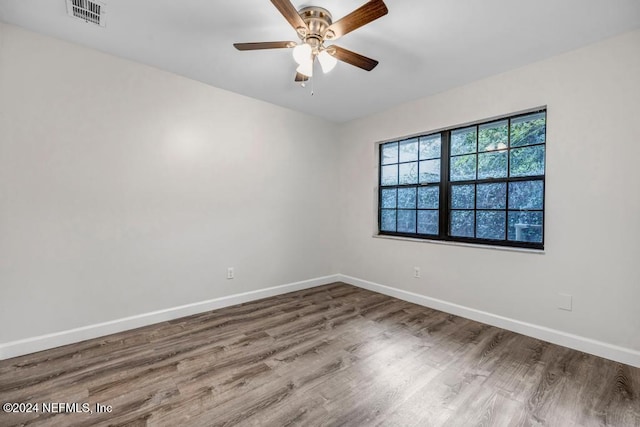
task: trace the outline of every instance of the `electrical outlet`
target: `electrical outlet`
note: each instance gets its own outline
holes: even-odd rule
[[[414,267],[414,278],[420,278],[421,276],[421,271],[420,267]]]
[[[559,293],[557,299],[558,304],[557,302],[558,309],[569,311],[572,311],[572,296],[568,294],[563,294]]]
[[[227,270],[227,279],[234,279],[234,269],[233,267],[229,267]]]

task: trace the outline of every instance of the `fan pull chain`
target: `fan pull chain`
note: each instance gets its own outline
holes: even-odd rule
[[[315,72],[314,67],[315,69],[315,56],[313,56],[312,67],[312,76],[310,76],[311,84],[311,96],[315,95],[314,94],[314,87],[315,77],[314,79]]]

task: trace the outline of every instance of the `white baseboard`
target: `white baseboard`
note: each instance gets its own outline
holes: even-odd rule
[[[618,346],[541,326],[512,319],[433,298],[387,286],[345,275],[338,274],[338,281],[397,298],[406,301],[498,327],[532,337],[594,355],[640,368],[640,351]]]
[[[4,343],[0,344],[0,360],[6,359],[78,342],[178,318],[299,290],[307,289],[339,281],[420,305],[453,314],[563,346],[640,368],[640,351],[622,347],[541,326],[516,320],[395,288],[341,274],[336,274],[278,286],[228,296],[166,309],[55,333]]]
[[[147,313],[59,332],[0,344],[0,360],[6,359],[40,351],[99,337],[153,324],[243,303],[327,284],[339,281],[338,275],[331,275],[287,284],[218,298]]]

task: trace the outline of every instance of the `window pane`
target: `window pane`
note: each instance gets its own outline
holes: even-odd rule
[[[450,166],[451,181],[455,181],[470,180],[476,179],[476,155],[475,154],[471,155],[461,156],[451,158],[451,168]]]
[[[399,153],[400,162],[405,162],[418,160],[418,139],[412,139],[410,140],[402,141],[399,148],[400,154]]]
[[[501,211],[500,212],[492,211],[479,211],[476,213],[477,217],[477,222],[476,237],[485,239],[504,240],[505,238],[505,230],[506,226],[505,222],[506,218],[506,213]]]
[[[475,193],[475,185],[453,185],[451,188],[451,207],[454,209],[474,209]]]
[[[398,190],[398,208],[416,209],[416,188],[402,188]]]
[[[407,233],[416,233],[416,210],[398,210],[398,220],[397,231]]]
[[[421,137],[419,141],[420,143],[420,159],[426,159],[441,158],[441,138],[440,133],[439,134],[426,137]]]
[[[389,165],[387,166],[382,166],[381,175],[381,186],[390,185],[397,185],[398,181],[398,165]]]
[[[511,123],[511,147],[515,147],[543,143],[545,142],[546,122],[546,112],[537,113],[513,119]]]
[[[477,187],[477,196],[476,207],[479,209],[506,209],[506,183],[491,183],[489,184],[479,184]]]
[[[399,184],[416,184],[418,177],[418,162],[412,162],[410,163],[400,164],[399,167],[400,173],[399,180]]]
[[[389,164],[398,162],[398,142],[388,143],[382,145],[382,158],[381,160],[382,164]]]
[[[451,211],[450,236],[469,237],[474,237],[474,211],[470,210],[466,210],[464,211]]]
[[[420,234],[425,234],[438,235],[439,231],[439,215],[437,210],[419,210],[418,213],[418,219],[417,232]]]
[[[440,159],[436,159],[432,160],[428,160],[419,162],[419,183],[431,183],[440,182]]]
[[[479,126],[478,145],[478,151],[492,151],[507,148],[508,140],[508,120],[502,120],[504,121],[495,122]]]
[[[471,127],[454,131],[451,132],[451,155],[458,155],[463,154],[472,153],[476,152],[476,126]]]
[[[423,209],[438,209],[439,205],[439,187],[435,186],[429,186],[427,187],[422,187],[418,188],[418,208]]]
[[[510,176],[516,177],[519,176],[524,176],[543,175],[545,170],[544,160],[545,158],[545,148],[544,144],[539,146],[527,147],[523,148],[513,149],[510,152]]]
[[[522,181],[520,182],[513,182],[509,183],[509,209],[531,210],[543,208],[543,181]]]
[[[546,112],[535,113],[498,119],[488,123],[471,125],[461,129],[447,130],[433,134],[411,137],[381,144],[379,148],[379,206],[380,232],[420,237],[425,239],[438,238],[454,241],[468,241],[489,244],[507,244],[511,246],[542,248],[546,158]],[[441,157],[444,150],[449,157]],[[441,189],[445,189],[446,194],[441,194]]]
[[[542,212],[514,212],[510,211],[508,214],[509,227],[508,232],[508,240],[517,241],[538,243],[542,243],[543,229],[543,216]]]
[[[381,231],[396,231],[396,210],[386,209],[381,209],[381,222],[380,227]]]
[[[396,208],[396,189],[382,189],[381,194],[381,207],[384,208]]]
[[[502,178],[507,176],[507,150],[503,151],[497,151],[482,153],[478,154],[478,179],[493,178]]]

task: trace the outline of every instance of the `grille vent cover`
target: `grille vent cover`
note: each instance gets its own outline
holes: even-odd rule
[[[94,0],[66,0],[68,15],[82,20],[86,22],[105,27],[105,4]]]

